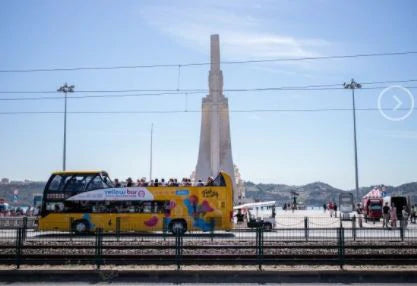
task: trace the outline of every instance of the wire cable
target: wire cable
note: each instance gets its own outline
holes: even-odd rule
[[[209,91],[184,91],[182,90],[177,92],[175,90],[171,92],[151,93],[127,94],[111,94],[93,95],[71,96],[67,96],[67,99],[87,99],[102,98],[106,99],[115,98],[143,97],[163,96],[167,96],[197,94],[207,94]],[[306,89],[302,88],[291,88],[272,87],[268,88],[239,89],[227,89],[223,91],[234,93],[239,92],[256,92],[279,91],[318,91],[341,90],[346,90],[343,87],[313,88]],[[46,96],[42,97],[12,97],[0,98],[0,102],[3,101],[28,101],[51,100],[61,100],[65,97],[61,96]],[[385,86],[378,86],[374,87],[362,87],[361,90],[372,90],[385,89]],[[411,89],[416,89],[417,86],[408,86],[404,88]]]
[[[150,97],[154,96],[177,95],[181,95],[184,93],[172,92],[164,92],[162,93],[153,93],[131,94],[115,94],[111,95],[107,94],[101,95],[94,95],[72,96],[67,96],[67,99],[78,99],[101,98],[117,98],[140,97]],[[48,100],[61,100],[65,97],[61,96],[47,96],[43,97],[16,97],[4,98],[0,98],[0,101],[25,101]],[[189,92],[186,94],[205,94],[205,92]]]
[[[121,93],[140,92],[144,92],[151,93],[149,92],[168,93],[172,92],[183,93],[202,92],[206,93],[210,91],[207,89],[182,89],[176,88],[178,89],[117,89],[105,90],[101,89],[97,90],[74,90],[73,93]],[[317,88],[317,90],[322,90],[322,88],[328,88],[343,89],[342,84],[340,83],[335,83],[333,84],[318,84],[295,86],[268,87],[262,88],[243,88],[239,89],[235,88],[226,89],[222,90],[226,92],[231,91],[245,91],[268,90],[313,90]],[[33,91],[6,91],[2,90],[0,94],[58,94],[57,90]],[[393,80],[377,81],[361,82],[362,85],[387,84],[398,83],[404,83],[417,82],[417,79],[409,79],[405,80]],[[386,88],[384,87],[377,87],[380,88]],[[179,84],[176,85],[179,87]]]
[[[271,112],[321,112],[344,111],[352,111],[352,108],[318,108],[314,109],[247,109],[224,111],[218,111],[184,110],[145,110],[107,111],[72,111],[66,113],[68,114],[165,114],[188,113],[218,112],[243,113],[248,113]],[[63,114],[63,111],[7,111],[5,112],[0,112],[0,115],[14,115],[47,114]],[[375,108],[356,108],[356,111],[392,111],[392,108]],[[399,108],[395,110],[409,111],[409,108]],[[412,110],[417,110],[417,108],[413,108]]]
[[[15,69],[1,69],[0,73],[23,73],[46,72],[80,71],[103,70],[115,70],[128,69],[161,68],[185,67],[202,66],[210,65],[210,62],[200,62],[198,63],[172,64],[162,64],[140,65],[130,65],[108,66],[99,67],[99,66],[74,67],[60,68],[61,67],[53,68],[37,68]],[[337,59],[343,59],[367,57],[396,56],[412,55],[417,54],[417,51],[403,51],[401,52],[371,53],[347,55],[340,55],[324,56],[310,57],[288,58],[259,59],[251,60],[222,61],[221,64],[247,64],[256,63],[279,62],[302,61],[322,60]]]

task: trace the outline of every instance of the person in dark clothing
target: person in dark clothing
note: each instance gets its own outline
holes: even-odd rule
[[[127,181],[127,185],[125,186],[129,187],[133,187],[133,180],[129,177],[128,179],[127,177],[126,183]]]
[[[356,211],[359,216],[362,212],[361,204],[359,202],[356,207]]]
[[[206,184],[206,186],[214,186],[214,178],[212,177],[208,177]]]
[[[237,223],[243,223],[244,221],[244,215],[242,213],[241,209],[239,209],[236,215],[237,219]]]

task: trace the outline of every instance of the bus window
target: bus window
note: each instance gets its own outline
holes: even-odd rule
[[[96,175],[88,184],[87,191],[90,191],[98,189],[109,188],[109,186],[105,184],[104,183],[102,179],[99,175]]]
[[[48,191],[58,191],[63,188],[62,187],[64,182],[64,177],[59,175],[56,175],[52,180],[49,185]]]
[[[65,192],[78,193],[83,192],[85,189],[87,180],[91,178],[91,176],[71,176],[67,181],[65,185],[64,190]]]
[[[106,184],[106,188],[113,188],[114,186],[113,182],[110,179],[107,175],[102,175],[102,179],[105,186]]]
[[[371,210],[375,210],[377,211],[382,209],[382,206],[380,202],[372,202],[372,200],[369,206],[369,207]]]
[[[50,202],[52,203],[47,203],[46,206],[46,210],[54,212],[63,212],[64,210],[64,204],[59,202]]]

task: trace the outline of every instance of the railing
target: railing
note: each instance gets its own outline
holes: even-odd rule
[[[365,222],[362,216],[355,215],[346,220],[342,220],[342,217],[334,217],[330,218],[325,216],[307,216],[309,217],[298,216],[278,215],[275,220],[277,228],[302,228],[300,227],[309,228],[337,228],[341,226],[355,228],[378,228],[382,226],[382,217],[380,221],[369,220]],[[21,227],[25,227],[28,229],[32,229],[36,228],[37,217],[33,216],[21,216],[19,217],[0,217],[0,229],[16,229]],[[116,217],[116,228],[121,229],[121,221],[120,217]],[[398,221],[398,226],[402,225],[402,221]],[[125,229],[127,225],[123,225]],[[236,225],[238,229],[240,225]]]
[[[358,264],[415,264],[417,260],[417,228],[396,228],[392,229],[380,228],[363,228],[345,227],[309,228],[308,220],[304,220],[304,227],[296,228],[276,228],[271,231],[266,231],[262,228],[252,229],[236,229],[230,232],[214,231],[207,233],[193,231],[176,235],[168,234],[165,230],[145,233],[117,231],[105,234],[101,229],[87,235],[77,235],[71,232],[37,231],[22,227],[14,230],[8,229],[0,229],[0,264],[14,264],[18,267],[22,264],[94,264],[98,268],[105,264],[173,264],[179,268],[186,264],[246,264],[257,265],[260,269],[267,264],[324,264],[333,265]]]
[[[20,217],[0,217],[0,229],[14,229],[21,228],[34,229],[36,226],[36,217],[32,217],[22,216]]]

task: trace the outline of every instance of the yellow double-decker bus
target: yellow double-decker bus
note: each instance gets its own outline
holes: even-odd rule
[[[45,186],[41,210],[38,225],[39,230],[52,231],[72,231],[78,233],[88,233],[99,228],[106,232],[117,231],[159,231],[164,230],[174,233],[183,233],[189,230],[203,231],[220,230],[228,230],[232,229],[233,193],[232,182],[230,176],[222,171],[209,186],[179,186],[115,187],[105,171],[65,171],[53,173]]]

